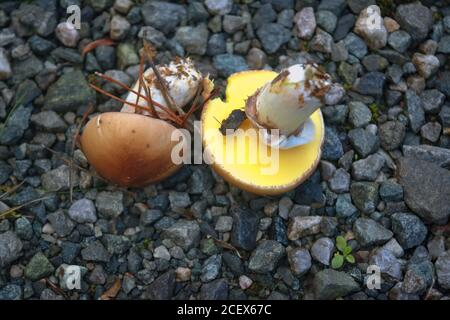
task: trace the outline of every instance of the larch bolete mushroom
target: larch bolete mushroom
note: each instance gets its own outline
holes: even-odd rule
[[[216,98],[205,105],[202,115],[202,136],[205,153],[216,172],[229,182],[247,191],[262,195],[277,195],[291,190],[307,179],[314,171],[320,160],[322,147],[324,140],[324,124],[320,107],[325,104],[326,95],[334,85],[328,75],[321,71],[314,65],[294,65],[278,73],[264,70],[240,72],[229,76],[226,91],[226,102]],[[219,129],[223,121],[236,109],[246,110],[247,118],[237,130],[224,136]],[[257,136],[252,133],[259,128]],[[277,135],[272,134],[273,129],[277,130]]]
[[[199,87],[204,79],[189,60],[178,59],[165,66],[156,66],[158,72],[167,87],[166,92],[162,89],[160,82],[151,68],[141,74],[140,79],[131,89],[126,100],[110,96],[124,102],[121,112],[109,112],[96,115],[86,124],[80,140],[81,148],[89,162],[104,179],[125,187],[140,187],[160,181],[174,173],[180,168],[181,164],[173,162],[171,157],[173,148],[181,143],[186,145],[186,140],[177,141],[172,137],[181,137],[182,133],[175,125],[182,126],[187,120],[189,113],[184,116],[178,112],[198,94]],[[101,88],[91,85],[95,90],[105,93]],[[171,110],[174,105],[177,109]],[[98,76],[106,78],[103,74]],[[170,103],[167,98],[171,99]]]
[[[127,187],[139,187],[160,181],[174,173],[181,166],[170,161],[172,148],[179,142],[170,140],[173,133],[177,128],[165,121],[138,114],[117,112],[108,112],[97,115],[88,122],[84,129],[81,139],[82,150],[92,166],[96,169],[99,175],[116,184]]]

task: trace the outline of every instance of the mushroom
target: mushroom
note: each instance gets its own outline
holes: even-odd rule
[[[99,74],[104,79],[111,81],[129,90],[127,99],[123,100],[110,94],[102,89],[91,85],[96,90],[124,103],[121,112],[109,112],[100,114],[92,118],[85,126],[80,141],[80,146],[89,162],[103,178],[124,187],[139,187],[160,181],[177,171],[181,164],[173,161],[171,157],[173,148],[181,142],[183,147],[179,150],[186,150],[186,139],[177,142],[174,137],[183,137],[183,132],[178,129],[184,126],[190,116],[199,106],[197,102],[201,84],[204,89],[201,96],[205,98],[210,92],[209,79],[202,77],[189,60],[178,59],[165,66],[156,66],[157,75],[152,67],[143,73],[143,59],[141,63],[140,79],[131,89],[115,80]],[[194,99],[194,102],[187,114],[181,109]]]
[[[177,128],[165,121],[138,114],[115,112],[108,112],[97,115],[88,122],[84,129],[81,139],[82,150],[92,166],[96,169],[99,175],[116,184],[128,187],[139,187],[160,181],[174,173],[181,166],[171,161],[171,150],[178,142],[171,139],[172,135]]]
[[[265,70],[240,72],[229,77],[226,92],[226,101],[215,99],[208,102],[203,109],[202,118],[202,138],[206,156],[216,172],[229,182],[247,191],[262,195],[277,195],[291,190],[307,179],[314,171],[320,160],[322,147],[324,140],[324,124],[322,114],[319,107],[325,104],[327,92],[333,93],[333,84],[330,77],[321,71],[314,65],[295,65],[279,73]],[[224,137],[219,129],[222,122],[236,109],[245,109],[248,119],[241,124],[240,128]],[[260,134],[251,133],[259,128]],[[241,145],[236,145],[236,141],[240,141]],[[277,129],[280,134],[273,134]]]

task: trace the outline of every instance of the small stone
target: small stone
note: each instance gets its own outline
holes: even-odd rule
[[[2,133],[0,137],[0,144],[7,145],[11,145],[17,143],[22,137],[26,129],[28,129],[30,117],[33,110],[31,105],[25,106],[27,107],[21,105],[13,111],[11,111],[10,115],[3,128]]]
[[[335,206],[336,214],[337,218],[346,218],[355,216],[358,212],[358,210],[352,203],[350,194],[341,194],[343,195],[338,195]]]
[[[196,27],[187,26],[178,28],[175,34],[175,38],[183,47],[187,53],[192,54],[203,55],[206,53],[209,33],[207,26],[205,24],[201,24]]]
[[[2,48],[0,48],[0,80],[5,80],[11,77],[12,76],[12,72],[10,64],[6,54],[6,51]]]
[[[289,223],[288,230],[288,239],[294,241],[305,236],[318,234],[320,231],[320,225],[322,220],[322,216],[296,216],[291,218]]]
[[[399,201],[403,200],[403,189],[401,185],[391,180],[387,180],[383,182],[382,181],[379,192],[382,199],[383,200],[387,202],[394,201]]]
[[[81,255],[83,259],[83,260],[97,262],[108,262],[110,259],[110,255],[106,249],[100,241],[96,240],[96,241],[92,242],[85,248],[81,250]]]
[[[266,273],[274,271],[277,265],[280,260],[285,254],[285,248],[281,244],[276,241],[270,240],[263,240],[258,246],[252,253],[249,262],[248,268],[252,271],[258,273]]]
[[[2,269],[20,257],[23,244],[19,238],[14,232],[10,231],[5,231],[7,232],[0,233],[0,266]]]
[[[355,221],[353,227],[353,231],[355,235],[357,240],[363,247],[367,247],[381,245],[385,243],[393,237],[393,233],[389,230],[385,228],[380,224],[373,220],[368,218],[360,218]]]
[[[298,276],[301,276],[307,273],[310,269],[312,265],[311,260],[311,256],[308,250],[303,248],[295,248],[288,252],[288,259],[291,270]]]
[[[176,285],[175,273],[173,270],[169,270],[161,275],[152,282],[147,288],[146,293],[146,297],[151,300],[167,300],[171,299]]]
[[[450,251],[447,251],[447,252],[440,256],[437,260],[435,264],[437,279],[440,286],[445,289],[450,289]]]
[[[55,269],[47,258],[42,252],[37,252],[31,259],[25,268],[25,276],[31,280],[36,281],[51,275]]]
[[[425,90],[421,93],[420,97],[422,102],[422,106],[425,112],[431,114],[435,114],[439,113],[440,108],[443,104],[445,100],[445,95],[439,91],[435,89],[431,89],[429,90]]]
[[[18,236],[22,239],[26,240],[30,240],[33,236],[33,229],[32,225],[28,219],[24,217],[19,217],[15,222],[15,230]]]
[[[404,251],[402,247],[400,245],[395,238],[393,238],[390,240],[381,247],[384,250],[389,250],[396,258],[400,258],[404,255]]]
[[[227,232],[231,231],[233,224],[233,218],[230,216],[220,216],[217,221],[215,226],[215,230],[219,232]]]
[[[171,259],[171,256],[169,252],[165,246],[161,245],[154,249],[154,250],[153,254],[154,258],[162,259],[168,261]]]
[[[357,79],[354,85],[354,89],[359,93],[363,95],[367,95],[377,97],[381,97],[383,93],[384,84],[386,79],[384,74],[380,72],[368,72],[361,77]]]
[[[387,37],[388,33],[385,27],[384,22],[381,16],[381,12],[379,7],[375,5],[371,5],[361,11],[356,22],[355,29],[354,28],[355,33],[363,37],[366,41],[368,45],[372,50],[376,50],[381,48],[385,46],[387,42]]]
[[[149,42],[155,46],[155,48],[160,48],[164,46],[167,41],[166,37],[165,37],[164,33],[161,32],[150,26],[144,26],[139,30],[138,37],[139,38],[144,39]]]
[[[95,223],[97,220],[96,209],[93,201],[85,198],[76,201],[72,204],[68,211],[68,213],[71,219],[79,223]]]
[[[263,24],[256,32],[258,37],[261,42],[263,47],[268,54],[272,54],[276,52],[281,46],[289,41],[291,34],[289,30],[282,26],[278,24],[274,23]]]
[[[446,54],[450,53],[450,36],[448,36],[446,35],[441,38],[438,45],[437,52],[441,53]]]
[[[248,53],[246,58],[248,66],[252,69],[261,69],[266,65],[267,61],[267,56],[264,51],[258,48],[251,48]]]
[[[337,62],[346,61],[348,58],[348,51],[346,47],[345,48],[345,44],[342,40],[332,45],[331,59],[335,62]]]
[[[0,291],[0,300],[22,300],[23,295],[23,291],[21,287],[21,286],[14,284],[8,284],[1,288]]]
[[[237,207],[231,209],[233,220],[233,225],[231,233],[231,244],[236,247],[245,250],[249,251],[254,249],[256,245],[256,238],[258,230],[258,217],[254,213],[249,210]]]
[[[213,64],[216,69],[221,76],[225,78],[229,77],[231,74],[242,71],[248,70],[248,66],[245,59],[241,56],[230,54],[221,54],[213,57]]]
[[[357,208],[366,214],[374,212],[376,207],[378,203],[378,184],[371,182],[354,182],[351,186],[351,196],[354,203]]]
[[[340,168],[335,171],[335,172],[333,176],[328,182],[329,186],[331,190],[337,193],[341,193],[348,192],[350,187],[350,175],[345,169],[341,168]]]
[[[337,17],[332,12],[325,10],[321,10],[316,13],[317,22],[318,26],[319,26],[327,32],[331,34],[332,34],[336,27],[337,23]]]
[[[348,64],[347,62],[341,62],[339,66],[337,71],[340,77],[348,84],[353,84],[357,77],[358,73],[358,71],[355,65]]]
[[[74,24],[67,22],[62,22],[57,25],[57,26],[55,30],[55,34],[59,41],[64,45],[68,47],[76,47],[78,42],[80,38],[80,35],[78,31],[75,27]]]
[[[126,18],[120,15],[114,15],[111,20],[110,25],[110,38],[114,40],[123,40],[128,34],[130,30],[131,26],[131,25]]]
[[[123,14],[127,14],[133,5],[133,1],[131,0],[115,0],[114,5],[114,9],[118,12]]]
[[[370,257],[369,262],[370,264],[375,265],[379,267],[381,273],[398,280],[402,280],[402,267],[400,263],[395,256],[390,250],[384,249],[379,249]]]
[[[420,132],[422,138],[434,143],[438,141],[442,130],[442,126],[437,122],[429,122],[427,123],[421,127]]]
[[[222,265],[222,259],[221,255],[213,255],[207,259],[205,261],[203,265],[200,278],[202,282],[209,282],[215,279],[219,276],[221,267]]]
[[[321,176],[323,180],[328,181],[332,178],[336,170],[336,168],[333,163],[326,161],[322,160],[320,163],[320,170]]]
[[[428,241],[427,246],[428,251],[431,259],[434,260],[444,254],[445,250],[445,238],[442,236],[435,236],[430,240]]]
[[[52,213],[47,216],[53,228],[58,235],[62,237],[68,236],[72,231],[74,229],[75,225],[72,220],[70,220],[67,216],[62,210],[59,210],[53,213]]]
[[[359,290],[360,288],[357,282],[349,275],[344,272],[341,272],[330,269],[326,269],[318,272],[315,276],[313,282],[314,294],[316,299],[323,300],[333,300],[340,297],[344,297]]]
[[[57,168],[43,174],[41,177],[42,186],[48,191],[53,191],[53,192],[57,191],[68,190],[70,185],[69,176],[70,176],[69,167],[66,165],[62,165]],[[77,186],[78,182],[78,174],[73,174],[72,186]]]
[[[375,54],[372,54],[365,56],[362,61],[363,64],[365,68],[369,71],[382,71],[388,67],[389,63],[387,59],[379,55]]]
[[[412,41],[412,37],[407,32],[402,30],[398,30],[390,34],[388,38],[388,44],[395,50],[401,53],[404,53],[411,45]]]
[[[339,160],[340,157],[342,157],[344,153],[342,144],[335,129],[331,127],[327,126],[325,126],[325,140],[322,153],[322,159],[330,161],[335,161]]]
[[[103,191],[97,194],[95,204],[97,209],[99,213],[105,217],[110,218],[115,218],[119,216],[124,210],[123,201],[123,193],[118,191],[114,192]]]
[[[310,48],[315,51],[323,53],[330,54],[332,53],[333,41],[333,39],[331,35],[321,29],[317,29],[315,36],[314,36],[310,42]]]
[[[203,300],[226,300],[228,299],[229,289],[227,282],[225,279],[218,279],[209,283],[203,284],[201,288],[200,297]]]
[[[314,9],[311,7],[305,7],[297,13],[294,17],[294,21],[298,32],[298,36],[302,39],[308,40],[312,38],[316,27],[316,21],[314,13]]]
[[[351,102],[349,105],[349,120],[352,125],[356,128],[365,126],[370,122],[372,118],[372,114],[370,110],[367,106],[360,102]]]
[[[408,32],[412,36],[414,40],[418,42],[426,38],[433,24],[433,19],[431,11],[428,7],[424,6],[419,2],[407,4],[402,4],[397,6],[395,16],[398,23],[400,24],[401,28]]]
[[[269,23],[276,21],[277,17],[277,14],[270,3],[267,3],[260,6],[260,7],[253,16],[252,21],[252,23],[255,29],[257,29],[263,25]]]
[[[31,122],[41,129],[48,132],[65,132],[68,126],[64,121],[55,111],[51,110],[47,110],[31,115]]]
[[[95,93],[89,86],[84,75],[80,70],[65,73],[53,84],[48,88],[44,103],[46,109],[50,109],[59,112],[77,111],[80,106],[87,105],[90,103],[95,104]]]
[[[403,142],[406,132],[406,128],[405,124],[399,121],[387,121],[379,126],[379,131],[380,143],[383,149],[389,151],[397,149]]]
[[[226,53],[226,35],[223,33],[216,33],[218,34],[214,34],[209,38],[207,48],[207,54],[211,56],[213,56]]]
[[[370,132],[361,128],[357,128],[349,131],[348,135],[350,142],[354,148],[361,157],[366,157],[372,153],[376,152],[379,146],[379,140],[377,136]]]
[[[400,25],[393,19],[389,17],[384,17],[383,20],[384,20],[384,24],[388,32],[391,33],[398,30],[400,27]]]
[[[358,160],[352,164],[352,175],[355,180],[375,181],[381,169],[385,163],[385,159],[378,154],[373,154],[364,159]]]
[[[142,213],[141,214],[140,218],[140,222],[144,227],[148,227],[150,226],[160,219],[163,215],[162,211],[157,209],[148,209],[150,210],[146,210]]]
[[[320,183],[320,172],[316,171],[309,179],[298,187],[295,192],[294,201],[298,204],[303,205],[307,205],[316,208],[320,208],[324,206],[326,202],[326,198],[323,192],[322,187]]]
[[[171,191],[169,194],[169,198],[170,204],[172,208],[184,208],[188,207],[191,203],[191,201],[188,193],[184,192]]]
[[[185,7],[183,5],[161,1],[153,1],[149,2],[145,2],[142,6],[142,15],[145,25],[153,27],[167,35],[175,31],[177,27],[186,16],[187,14]]]
[[[200,227],[196,221],[186,220],[182,219],[177,221],[177,222],[164,231],[164,237],[169,239],[173,241],[177,245],[181,247],[186,251],[198,245],[200,240]]]
[[[401,158],[398,163],[398,168],[397,172],[399,179],[399,183],[403,186],[404,192],[404,198],[406,203],[411,210],[427,222],[440,224],[445,223],[450,215],[450,199],[446,194],[450,189],[450,175],[449,171],[440,167],[434,163],[413,158]]]
[[[439,59],[436,56],[432,55],[426,55],[419,53],[415,53],[413,56],[412,61],[417,69],[418,73],[425,78],[429,78],[431,76],[435,73],[436,73],[440,65]]]
[[[247,19],[241,16],[227,15],[226,14],[223,18],[223,27],[224,31],[230,34],[233,34],[238,31],[244,29],[247,23]]]
[[[291,9],[285,9],[278,14],[277,21],[278,24],[282,25],[287,28],[292,28],[294,21],[293,22],[294,19],[295,11]]]
[[[233,4],[233,0],[205,0],[205,5],[209,12],[214,15],[225,15],[231,12]]]
[[[344,39],[344,42],[350,54],[354,55],[355,56],[359,59],[361,59],[367,54],[368,50],[367,46],[364,40],[363,40],[359,37],[353,33],[349,33]]]
[[[427,233],[427,228],[419,218],[415,215],[407,213],[396,213],[391,217],[392,223],[392,229],[397,239],[404,249],[409,249],[419,245],[425,240]]]
[[[334,245],[333,241],[329,238],[324,237],[319,239],[315,241],[311,248],[311,254],[314,259],[324,265],[329,266],[330,260],[332,256],[334,249]]]
[[[371,5],[377,4],[375,0],[347,0],[347,4],[352,12],[356,14],[359,14],[362,10]]]
[[[239,285],[242,290],[246,290],[246,289],[250,288],[253,283],[253,282],[250,278],[245,275],[241,275],[239,278]]]
[[[446,168],[450,166],[450,150],[447,149],[429,145],[419,145],[413,146],[403,145],[403,153],[405,157],[410,157],[435,163],[437,165],[441,167]]]
[[[179,282],[185,282],[190,280],[191,278],[192,273],[191,269],[184,267],[179,267],[175,270],[176,276],[176,280]]]

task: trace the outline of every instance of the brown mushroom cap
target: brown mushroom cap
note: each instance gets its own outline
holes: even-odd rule
[[[85,127],[81,139],[82,150],[90,163],[102,177],[112,182],[125,187],[139,187],[160,181],[175,172],[181,166],[172,162],[171,156],[172,148],[180,142],[171,140],[172,133],[178,129],[164,121],[137,114],[116,112],[108,112],[96,116],[89,121]]]

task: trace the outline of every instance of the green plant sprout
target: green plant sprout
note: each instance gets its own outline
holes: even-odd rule
[[[351,254],[352,250],[352,248],[351,247],[347,245],[347,242],[345,238],[339,235],[336,239],[336,246],[338,250],[339,251],[335,253],[331,263],[333,269],[338,269],[342,267],[345,262],[346,261],[352,264],[356,263],[355,262],[355,257]]]

